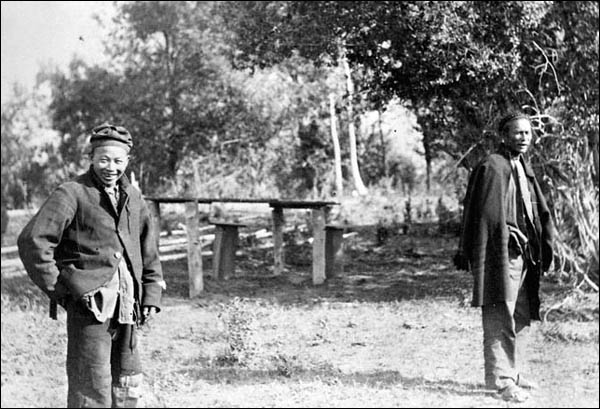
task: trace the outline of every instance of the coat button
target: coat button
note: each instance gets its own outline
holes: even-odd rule
[[[118,259],[121,258],[121,253],[118,251],[114,253],[114,257]]]

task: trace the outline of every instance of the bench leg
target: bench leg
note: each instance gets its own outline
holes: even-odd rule
[[[238,242],[238,228],[235,226],[218,226],[216,230],[215,239],[213,246],[213,274],[216,278],[225,279],[233,274],[235,270],[235,254]]]
[[[343,273],[344,255],[343,234],[344,230],[340,228],[336,228],[326,227],[325,252],[325,263],[326,277],[329,278]]]
[[[147,205],[150,215],[152,226],[152,230],[155,239],[157,251],[158,251],[160,238],[161,226],[160,203],[155,201],[146,200]]]
[[[186,221],[188,246],[187,250],[188,256],[188,275],[189,297],[194,298],[203,291],[203,275],[202,266],[201,241],[198,226],[199,226],[198,207],[197,202],[186,203]]]
[[[325,236],[326,214],[326,208],[316,208],[312,210],[313,238],[313,285],[323,284],[326,278],[325,267]]]
[[[273,233],[274,255],[274,267],[273,274],[277,276],[282,274],[284,266],[283,232],[284,218],[283,209],[279,207],[274,207],[272,211]]]

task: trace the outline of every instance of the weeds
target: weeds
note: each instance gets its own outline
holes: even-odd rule
[[[287,354],[283,353],[278,353],[270,357],[275,368],[275,372],[280,376],[289,378],[294,374],[300,372],[303,368],[299,363],[296,355],[291,356]]]
[[[583,178],[578,182],[571,186],[557,189],[559,193],[557,200],[561,206],[555,206],[555,218],[557,225],[557,238],[556,242],[557,254],[557,269],[559,274],[565,274],[577,287],[586,284],[597,292],[598,288],[599,262],[599,222],[598,191],[587,178]]]
[[[548,340],[556,342],[591,343],[599,343],[599,335],[598,328],[590,328],[590,326],[576,322],[554,322],[544,325],[541,329],[543,336]]]
[[[436,208],[436,213],[438,221],[438,225],[439,233],[444,234],[450,233],[454,234],[458,236],[460,234],[462,217],[461,211],[460,207],[454,211],[447,207],[443,200],[443,196],[440,196]]]
[[[233,365],[250,366],[252,360],[256,353],[256,345],[253,339],[255,331],[254,325],[257,317],[255,306],[250,306],[246,300],[236,297],[223,306],[223,310],[219,315],[225,325],[228,348],[223,354],[219,355],[215,358],[215,363],[219,366],[229,366]]]

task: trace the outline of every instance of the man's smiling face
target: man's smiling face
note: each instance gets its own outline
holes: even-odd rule
[[[101,146],[94,149],[92,156],[92,164],[95,173],[104,184],[108,186],[114,186],[123,174],[129,162],[129,156],[127,150],[123,147],[111,145]]]

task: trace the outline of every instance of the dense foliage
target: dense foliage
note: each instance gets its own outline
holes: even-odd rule
[[[495,123],[504,110],[521,107],[535,118],[536,140],[530,157],[549,197],[561,235],[557,263],[563,271],[598,280],[598,3],[587,1],[566,2],[384,1],[243,1],[212,2],[160,1],[152,2],[121,2],[106,47],[112,64],[92,67],[74,59],[68,72],[46,72],[39,77],[52,83],[51,127],[59,133],[60,144],[43,148],[52,160],[31,162],[32,153],[14,150],[28,139],[22,130],[24,102],[16,99],[2,108],[2,194],[16,207],[46,194],[47,187],[83,169],[88,129],[105,120],[126,124],[137,138],[132,166],[145,192],[234,194],[314,196],[330,195],[333,185],[332,150],[329,132],[329,94],[334,94],[340,124],[355,122],[368,110],[383,111],[391,100],[399,100],[415,113],[421,132],[429,186],[432,164],[438,157],[456,162],[447,167],[446,181],[466,182],[451,175],[460,166],[469,169],[498,142]],[[379,129],[358,137],[360,162],[367,181],[372,184],[394,177],[410,192],[415,182],[413,165],[388,155],[388,142]],[[341,62],[349,62],[356,87],[351,119],[344,111],[348,99]],[[345,175],[348,161],[347,143],[341,142]],[[341,140],[347,139],[346,126],[339,126]]]

